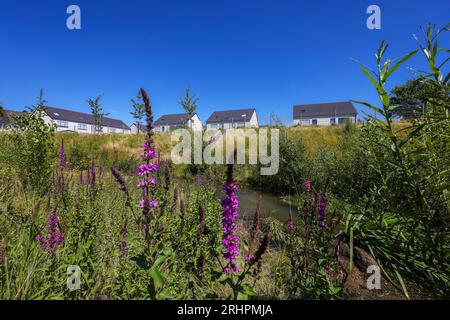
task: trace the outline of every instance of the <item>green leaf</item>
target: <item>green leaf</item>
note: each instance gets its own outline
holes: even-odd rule
[[[354,237],[354,231],[352,226],[350,229],[349,250],[349,272],[353,271],[352,270],[353,264],[353,255]]]
[[[148,272],[148,273],[153,280],[155,289],[157,290],[162,287],[163,283],[164,285],[164,280],[162,275],[159,269],[157,268],[151,268]]]
[[[364,68],[364,67],[360,65],[359,67],[364,74],[366,75],[373,85],[377,90],[377,92],[380,88],[380,85],[378,83],[369,72],[369,71]]]
[[[379,113],[382,115],[384,115],[384,111],[381,109],[371,104],[364,102],[355,100],[351,100],[352,102],[366,106]]]
[[[409,301],[411,299],[408,292],[403,279],[395,267],[395,272],[398,279],[400,283],[404,294]]]
[[[422,124],[409,133],[408,134],[406,137],[401,140],[399,144],[399,148],[400,148],[405,144],[412,138],[420,133],[420,131],[424,128],[425,124]]]
[[[419,51],[417,50],[414,51],[406,55],[402,58],[388,71],[386,75],[386,79],[396,70],[397,70],[400,65],[409,59],[413,56]]]

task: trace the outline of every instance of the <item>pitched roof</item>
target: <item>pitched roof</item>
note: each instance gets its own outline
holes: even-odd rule
[[[351,102],[337,102],[333,103],[310,104],[302,105],[298,105],[294,106],[293,111],[293,119],[299,119],[303,117],[325,117],[332,116],[330,117],[339,116],[352,116],[357,115],[357,111]]]
[[[209,118],[207,119],[206,123],[225,122],[238,122],[242,121],[249,122],[253,114],[253,113],[257,111],[253,108],[251,109],[240,109],[236,110],[218,111],[213,112]]]
[[[81,123],[89,124],[93,124],[95,119],[94,119],[93,115],[54,107],[47,106],[45,107],[47,115],[54,120],[60,120]],[[123,121],[109,118],[105,117],[102,122],[102,126],[112,127],[114,128],[125,129],[130,130],[129,126],[126,125]]]
[[[187,120],[192,118],[193,114],[191,117],[188,113],[183,113],[185,114],[172,114],[164,115],[159,118],[155,121],[154,125],[158,126],[167,125],[185,125]]]
[[[14,115],[20,116],[24,112],[20,112],[11,110],[2,110],[2,116],[0,116],[0,127],[7,125],[11,122],[12,118],[13,114]]]

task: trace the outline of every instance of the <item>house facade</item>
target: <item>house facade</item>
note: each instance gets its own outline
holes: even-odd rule
[[[186,113],[187,114],[174,114],[164,115],[157,119],[154,124],[156,132],[166,132],[172,130],[176,128],[187,128],[191,129],[195,131],[202,130],[203,126],[201,121],[197,114],[190,115]]]
[[[336,102],[334,103],[308,104],[304,105],[297,105],[293,107],[293,125],[312,126],[317,125],[321,126],[334,125],[340,125],[345,123],[346,120],[356,124],[358,120],[358,114],[355,108],[351,102]]]
[[[146,131],[146,125],[145,125],[141,123],[134,123],[130,126],[131,132],[131,133],[135,134],[137,133],[141,133]]]
[[[258,118],[256,113],[256,109],[236,109],[238,110],[217,111],[213,112],[206,122],[206,129],[221,129],[240,128],[259,127]]]
[[[89,114],[73,111],[52,107],[45,107],[45,114],[44,119],[48,125],[52,123],[56,125],[56,131],[61,132],[67,131],[91,134],[98,133],[124,133],[126,134],[131,133],[131,128],[122,121],[120,120],[103,117],[100,129],[95,127],[95,119],[92,114]]]

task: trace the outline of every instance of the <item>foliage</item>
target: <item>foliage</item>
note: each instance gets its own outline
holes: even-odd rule
[[[93,115],[94,119],[94,124],[93,122],[94,130],[94,134],[102,131],[102,129],[104,117],[109,115],[109,113],[107,113],[103,112],[103,109],[100,103],[101,97],[103,96],[99,95],[96,98],[92,99],[90,98],[86,100],[91,110],[91,114]]]
[[[295,219],[290,218],[284,229],[284,234],[279,237],[283,253],[276,269],[278,287],[281,295],[289,299],[333,299],[340,298],[342,293],[342,284],[340,279],[334,239],[340,222],[335,210],[329,213],[327,194],[326,190],[320,192],[310,188],[300,191]]]
[[[137,99],[131,99],[133,110],[133,111],[129,113],[133,116],[133,118],[137,120],[136,122],[137,130],[137,134],[139,134],[142,121],[145,115],[145,106],[143,102],[142,101],[141,103],[142,99],[140,92],[139,92],[136,98]]]
[[[45,114],[45,106],[46,102],[43,97],[43,92],[41,89],[37,104],[32,106],[29,110],[22,115],[13,117],[13,129],[11,155],[14,159],[14,165],[19,175],[18,175],[24,185],[43,191],[46,189],[53,165],[55,153],[53,138],[55,127],[51,124],[47,124],[44,118]]]
[[[197,103],[199,99],[195,94],[191,95],[190,91],[190,87],[188,86],[185,90],[184,94],[180,99],[179,103],[183,108],[189,115],[193,115],[198,107]]]
[[[410,298],[403,277],[411,277],[418,286],[438,296],[449,296],[450,267],[448,258],[450,254],[448,245],[450,212],[448,188],[449,174],[449,158],[441,155],[449,153],[448,144],[450,121],[448,110],[449,103],[448,76],[444,78],[437,61],[438,45],[438,37],[443,30],[435,32],[434,26],[428,26],[425,36],[426,46],[419,45],[426,58],[430,67],[430,73],[421,76],[421,80],[441,93],[430,98],[426,104],[425,112],[415,119],[410,126],[399,131],[393,128],[394,113],[397,107],[392,104],[385,88],[388,79],[400,65],[418,52],[410,52],[392,66],[390,60],[382,61],[387,48],[387,43],[382,42],[377,54],[377,71],[372,75],[364,66],[360,67],[376,89],[380,98],[381,108],[367,103],[361,103],[380,113],[382,120],[372,116],[364,128],[365,150],[373,160],[369,164],[379,177],[368,196],[366,207],[361,214],[349,214],[346,234],[351,242],[357,242],[369,249],[374,256],[385,269],[386,276]],[[396,280],[390,277],[393,273]]]
[[[403,118],[412,120],[421,116],[421,114],[427,112],[425,109],[431,99],[443,95],[442,90],[433,85],[433,83],[426,79],[421,77],[409,81],[402,85],[395,87],[392,91],[391,104],[396,107],[393,112],[395,115]]]

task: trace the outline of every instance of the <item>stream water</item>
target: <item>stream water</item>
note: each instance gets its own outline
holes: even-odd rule
[[[238,191],[239,209],[239,213],[240,217],[250,217],[254,215],[257,204],[259,199],[261,200],[261,214],[266,217],[270,216],[275,218],[281,221],[286,221],[289,217],[289,211],[290,209],[288,204],[281,201],[279,197],[272,194],[262,192],[253,190],[245,189],[241,189]],[[293,213],[296,211],[292,208]]]

